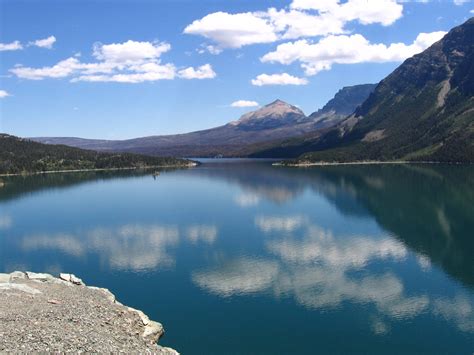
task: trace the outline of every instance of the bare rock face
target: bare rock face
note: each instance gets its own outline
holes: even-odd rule
[[[61,273],[59,279],[49,274],[17,271],[10,274],[0,274],[0,353],[7,352],[82,352],[105,353],[149,353],[173,355],[179,354],[175,350],[157,345],[157,341],[164,335],[164,327],[159,323],[151,320],[143,312],[123,305],[116,301],[115,296],[107,289],[85,286],[81,279],[72,274]]]

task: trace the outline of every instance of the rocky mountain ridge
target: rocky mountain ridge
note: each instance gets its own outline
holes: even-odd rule
[[[474,17],[463,24],[454,28],[442,39],[421,53],[408,59],[378,84],[374,91],[354,113],[332,129],[322,132],[308,139],[298,139],[277,144],[256,154],[258,156],[279,156],[283,150],[289,157],[302,155],[300,159],[309,162],[389,161],[394,160],[409,161],[474,162]]]

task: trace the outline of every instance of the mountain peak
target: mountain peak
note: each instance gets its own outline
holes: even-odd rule
[[[302,120],[306,119],[306,117],[302,110],[279,99],[278,99],[256,110],[243,115],[240,119],[231,123],[231,125],[238,126],[242,128],[262,129],[275,128],[281,126],[299,122]]]
[[[284,105],[291,106],[291,105],[287,103],[280,99],[277,99],[272,102],[264,106],[266,107],[278,105]]]

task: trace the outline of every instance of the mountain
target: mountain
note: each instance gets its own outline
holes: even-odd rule
[[[131,154],[107,153],[101,153],[69,147],[61,145],[48,145],[39,143],[5,134],[0,134],[0,175],[5,174],[23,174],[49,171],[101,169],[135,168],[158,167],[183,167],[190,166],[195,163],[186,160],[171,158],[161,158]]]
[[[304,154],[299,159],[308,162],[328,161],[401,160],[451,162],[474,162],[474,17],[453,29],[442,39],[423,52],[408,59],[386,78],[380,82],[366,101],[349,117],[332,129],[320,132],[309,139],[297,139],[279,144],[256,154],[262,156],[281,156],[282,152],[289,157]]]
[[[39,137],[30,139],[43,143],[52,144],[62,144],[75,147],[99,151],[120,152],[128,152],[160,156],[172,156],[205,157],[221,155],[226,156],[245,156],[269,142],[279,141],[293,137],[300,137],[316,130],[320,127],[329,127],[337,123],[333,118],[346,116],[347,110],[351,113],[369,94],[363,95],[360,90],[353,90],[349,87],[341,90],[332,101],[331,105],[319,115],[307,117],[300,109],[281,100],[277,100],[252,112],[245,114],[237,120],[222,126],[200,131],[183,134],[162,136],[154,136],[125,140],[96,140],[77,138],[57,138]]]
[[[256,131],[276,128],[284,126],[291,126],[308,122],[306,115],[304,114],[302,110],[281,100],[278,99],[273,102],[255,111],[245,114],[238,120],[230,123],[231,126],[235,126],[242,130]]]
[[[335,125],[354,112],[358,106],[364,102],[374,90],[377,84],[363,84],[352,86],[344,87],[337,92],[333,99],[327,102],[325,106],[308,117],[317,123],[316,128],[327,128]]]
[[[36,141],[51,144],[62,144],[100,151],[130,152],[144,154],[162,156],[195,156],[238,155],[245,146],[271,139],[283,139],[288,137],[301,135],[314,129],[314,125],[301,110],[280,100],[276,101],[244,115],[239,119],[228,124],[210,129],[183,134],[160,136],[154,136],[118,141],[94,140],[75,138],[31,138]]]

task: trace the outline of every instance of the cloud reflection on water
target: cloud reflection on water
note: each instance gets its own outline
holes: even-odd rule
[[[122,226],[110,227],[97,227],[83,232],[49,234],[28,235],[20,239],[20,246],[24,251],[55,250],[76,257],[83,257],[89,254],[95,254],[99,256],[101,263],[107,265],[113,270],[132,271],[138,272],[154,270],[158,268],[165,268],[174,266],[176,261],[172,251],[181,242],[181,235],[186,235],[184,239],[194,244],[200,241],[210,245],[217,239],[218,233],[217,227],[213,225],[192,225],[182,230],[176,226],[127,224]]]
[[[267,294],[271,297],[290,297],[306,308],[317,310],[333,310],[343,308],[346,302],[363,305],[368,308],[367,313],[375,312],[376,316],[369,319],[372,331],[376,334],[385,334],[391,330],[390,321],[410,319],[427,312],[455,323],[462,331],[474,331],[474,321],[473,308],[468,298],[460,296],[454,299],[431,297],[427,294],[413,294],[407,291],[401,278],[392,271],[375,271],[370,268],[372,262],[387,264],[406,260],[410,254],[404,244],[391,237],[354,235],[346,236],[335,235],[331,232],[311,223],[303,216],[261,216],[255,219],[256,227],[269,234],[265,246],[270,255],[258,257],[243,257],[225,261],[221,264],[211,268],[194,272],[192,278],[195,284],[206,291],[223,297],[242,296],[257,293]],[[415,256],[425,271],[428,264],[425,256]],[[301,231],[300,237],[286,234],[295,231]],[[285,237],[278,236],[285,232]]]
[[[13,224],[13,221],[11,217],[7,215],[0,215],[0,230],[5,230],[11,228]]]

